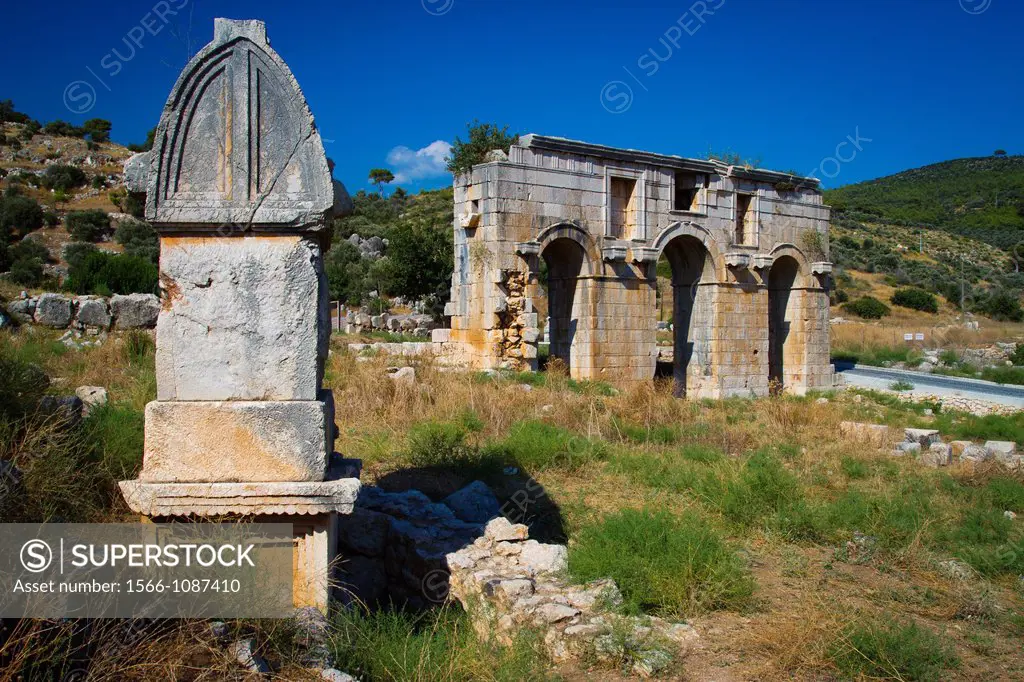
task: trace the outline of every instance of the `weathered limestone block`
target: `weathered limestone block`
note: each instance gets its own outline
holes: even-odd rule
[[[207,237],[166,237],[161,240],[161,278],[167,301],[158,322],[156,362],[159,400],[316,400],[322,356],[318,331],[321,316],[320,247],[314,239],[297,236]]]
[[[129,295],[116,295],[111,298],[110,305],[117,329],[150,328],[156,326],[160,308],[160,300],[153,294],[131,294]]]
[[[317,401],[157,402],[148,403],[146,409],[144,466],[139,479],[144,482],[237,482],[320,481],[324,480],[328,458],[327,404]]]
[[[39,324],[54,328],[61,329],[67,327],[71,321],[73,309],[72,302],[62,295],[51,293],[44,293],[39,297],[34,314],[34,321]]]
[[[84,297],[78,299],[78,306],[77,319],[78,323],[84,327],[91,327],[105,330],[110,328],[112,318],[107,301],[101,298]]]

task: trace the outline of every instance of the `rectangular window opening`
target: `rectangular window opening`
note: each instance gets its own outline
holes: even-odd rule
[[[610,180],[610,231],[609,236],[615,239],[628,239],[634,234],[637,222],[637,216],[636,179],[613,177]]]
[[[754,240],[756,221],[755,213],[751,208],[753,196],[746,194],[736,194],[735,231],[735,244],[752,244]]]
[[[679,211],[700,212],[700,191],[705,185],[704,178],[694,173],[684,172],[676,172],[674,178],[674,194],[673,209]]]

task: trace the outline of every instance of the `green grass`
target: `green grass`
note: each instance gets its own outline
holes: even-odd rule
[[[909,367],[915,367],[923,361],[923,354],[913,348],[906,346],[891,347],[883,346],[865,346],[853,348],[833,348],[831,357],[834,362],[850,362],[873,366],[884,366],[902,362]]]
[[[679,618],[716,609],[739,609],[750,605],[755,583],[739,558],[705,519],[695,514],[677,516],[663,511],[639,510],[623,510],[580,528],[570,549],[569,568],[574,580],[585,581],[611,576],[621,588],[627,610]]]
[[[402,612],[382,611],[371,613],[342,610],[332,623],[329,646],[335,658],[335,666],[360,679],[380,681],[464,681],[487,680],[511,682],[554,679],[547,671],[547,661],[534,637],[526,631],[510,646],[484,641],[474,633],[468,617],[459,609],[444,608],[416,615]]]
[[[889,384],[889,389],[894,391],[901,392],[910,391],[914,389],[915,385],[909,382],[903,381],[897,381]]]
[[[111,479],[117,481],[135,479],[141,469],[144,446],[144,413],[125,404],[109,404],[92,410],[84,426],[87,432],[87,438],[96,444],[102,468]]]
[[[1024,385],[1024,367],[1011,366],[1005,366],[1001,367],[988,367],[982,370],[980,378],[984,380],[1003,384],[1020,385]]]
[[[514,464],[529,471],[536,471],[553,468],[575,470],[590,462],[602,460],[608,456],[609,448],[605,443],[578,435],[566,429],[537,420],[529,420],[514,423],[504,439],[488,444],[484,450],[486,457],[503,460],[509,464]]]
[[[938,635],[913,623],[899,623],[892,621],[865,622],[849,627],[830,652],[832,661],[843,675],[850,678],[887,679],[927,682],[942,680],[948,671],[959,668],[960,662],[952,647]]]

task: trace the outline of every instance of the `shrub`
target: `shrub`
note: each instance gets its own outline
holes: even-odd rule
[[[726,517],[735,522],[750,525],[778,513],[786,511],[790,506],[801,501],[803,497],[802,489],[796,477],[786,469],[778,459],[764,452],[758,452],[748,458],[739,476],[735,479],[726,483],[724,491],[719,500],[719,504]]]
[[[909,287],[908,288],[898,289],[891,298],[891,302],[895,305],[930,313],[938,313],[938,303],[937,298],[932,294],[919,288]]]
[[[49,386],[49,381],[45,373],[37,365],[26,363],[12,354],[4,348],[0,346],[0,423],[4,423],[19,420],[35,411],[36,406]]]
[[[473,450],[466,441],[467,431],[464,425],[444,422],[424,422],[411,427],[408,436],[409,445],[408,454],[410,462],[416,466],[454,466],[462,464],[472,458]]]
[[[915,385],[909,382],[904,381],[900,380],[900,381],[893,382],[889,385],[889,389],[893,391],[900,392],[910,391],[914,389]]]
[[[577,534],[569,555],[569,569],[575,579],[586,581],[604,577],[616,579],[628,607],[670,617],[684,617],[714,609],[735,609],[747,605],[753,593],[754,583],[737,556],[703,518],[693,514],[677,516],[661,511],[627,509],[615,513],[594,524],[584,526]]]
[[[84,172],[80,169],[74,166],[62,164],[55,164],[48,167],[42,177],[41,183],[43,187],[53,190],[60,190],[66,192],[86,184],[86,177]]]
[[[890,310],[884,303],[870,296],[864,296],[854,301],[843,304],[842,309],[852,314],[865,319],[879,319],[889,314]]]
[[[847,628],[839,642],[832,646],[831,658],[841,672],[850,677],[928,681],[944,679],[946,671],[957,667],[961,664],[952,647],[934,633],[913,623],[902,624],[890,621],[861,623]]]
[[[135,256],[156,264],[159,258],[159,239],[155,230],[150,224],[139,221],[125,221],[120,223],[114,234],[114,239],[124,247],[124,252],[128,255]]]
[[[72,137],[76,137],[80,138],[84,136],[86,131],[82,128],[70,124],[62,120],[58,119],[50,122],[43,126],[42,131],[45,135]]]
[[[97,247],[91,243],[83,242],[74,242],[66,245],[63,250],[63,258],[69,265],[73,269],[81,268],[85,259],[90,255],[98,252]]]
[[[1024,344],[1020,343],[1017,343],[1013,352],[1010,354],[1009,359],[1015,366],[1024,366]]]
[[[46,227],[53,227],[57,226],[60,222],[60,218],[58,214],[54,211],[48,210],[43,212],[43,222]]]
[[[155,265],[136,257],[124,255],[117,255],[96,251],[87,255],[69,268],[69,276],[65,286],[79,294],[92,293],[102,295],[140,293],[155,293],[157,289],[158,271]]]
[[[0,199],[0,240],[4,240],[4,235],[8,235],[11,240],[17,239],[43,226],[44,215],[42,207],[33,199],[14,193],[8,193]]]
[[[1017,296],[1013,294],[1002,292],[994,292],[976,305],[976,311],[996,320],[1018,322],[1024,319],[1024,311]]]
[[[65,225],[67,230],[76,241],[85,242],[99,242],[110,232],[110,217],[105,211],[93,209],[82,211],[70,211],[65,218]]]

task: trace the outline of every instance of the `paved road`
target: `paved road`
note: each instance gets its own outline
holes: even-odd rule
[[[844,377],[848,385],[878,390],[887,389],[894,382],[903,381],[914,385],[914,389],[906,393],[914,395],[928,395],[958,397],[989,402],[1024,409],[1024,386],[999,384],[992,382],[916,372],[859,365],[854,366],[837,364],[836,372]]]

